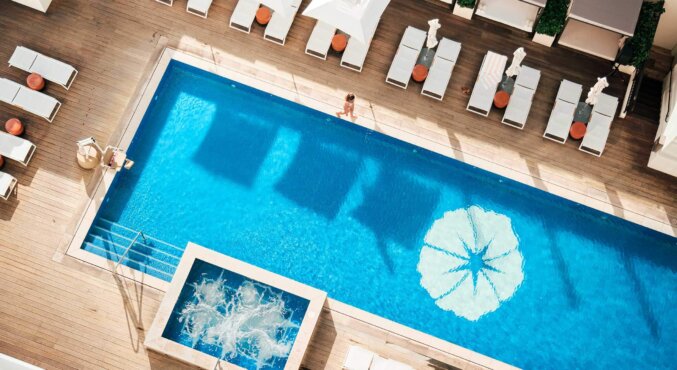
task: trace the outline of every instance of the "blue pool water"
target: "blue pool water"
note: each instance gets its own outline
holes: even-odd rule
[[[197,259],[191,269],[163,333],[163,337],[183,344],[242,367],[250,369],[283,370],[300,326],[309,304],[308,300],[244,277],[238,274]]]
[[[530,369],[553,368],[675,369],[674,357],[677,346],[677,240],[672,238],[388,137],[177,62],[171,62],[127,154],[137,162],[131,171],[121,171],[103,204],[83,248],[115,260],[138,229],[150,236],[145,245],[135,245],[124,263],[169,281],[182,249],[189,240],[328,292],[330,297],[517,366]]]

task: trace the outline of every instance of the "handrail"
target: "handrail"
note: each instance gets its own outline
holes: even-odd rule
[[[119,265],[124,259],[133,245],[134,245],[139,237],[143,235],[142,231],[138,231],[135,237],[132,241],[127,247],[114,266],[113,272],[117,274],[117,269]],[[144,237],[143,236],[145,242],[145,235]]]

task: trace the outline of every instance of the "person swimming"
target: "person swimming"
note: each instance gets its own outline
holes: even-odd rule
[[[354,105],[355,95],[351,92],[346,95],[346,96],[343,109],[343,112],[337,112],[336,115],[337,117],[341,118],[342,115],[349,115],[352,120],[356,119],[357,117],[354,113]]]

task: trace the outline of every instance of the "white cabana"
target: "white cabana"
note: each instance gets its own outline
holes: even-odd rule
[[[310,17],[334,27],[349,35],[362,43],[367,43],[371,37],[372,33],[379,21],[382,14],[391,0],[313,0],[306,8],[303,12],[303,15]]]
[[[606,77],[601,78],[597,78],[597,82],[592,86],[587,95],[585,102],[590,105],[596,105],[599,95],[602,93],[603,89],[609,86]]]
[[[437,36],[437,32],[440,27],[441,29],[441,25],[439,23],[439,19],[435,19],[428,21],[429,27],[429,29],[427,35],[426,47],[431,49],[432,48],[436,47],[438,43]]]
[[[52,0],[13,0],[13,1],[43,12],[46,12],[51,4]]]
[[[558,44],[609,60],[615,60],[624,37],[632,37],[637,23],[643,0],[572,0],[569,17],[563,31],[558,40]]]
[[[546,4],[546,0],[478,0],[477,8],[475,14],[481,17],[487,18],[527,32],[531,32],[541,10]]]
[[[665,78],[663,82],[663,90],[659,123],[653,146],[648,163],[649,167],[677,177],[677,64],[674,64],[672,70]]]
[[[526,53],[523,47],[519,47],[521,48],[516,49],[513,55],[511,64],[505,72],[508,77],[513,77],[519,74],[520,66],[522,62],[526,56]]]

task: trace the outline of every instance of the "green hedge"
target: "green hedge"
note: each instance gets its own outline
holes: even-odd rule
[[[457,4],[461,7],[470,8],[474,8],[475,6],[476,0],[457,0]]]
[[[567,15],[569,4],[569,0],[548,0],[542,14],[539,19],[536,29],[537,33],[545,34],[551,36],[555,36],[561,32],[564,26]]]
[[[635,30],[634,35],[626,44],[633,52],[631,63],[636,67],[641,67],[648,58],[661,14],[665,12],[664,5],[664,0],[653,2],[644,1],[641,10]]]

